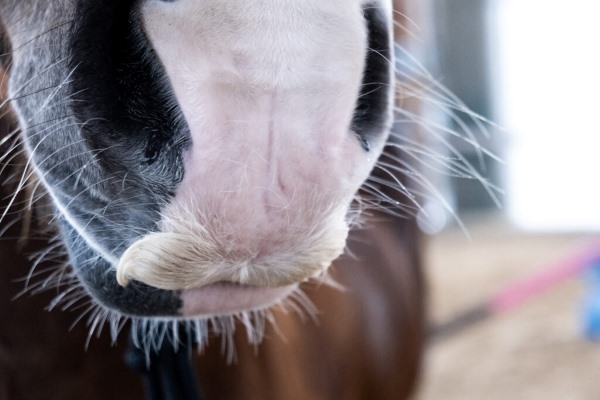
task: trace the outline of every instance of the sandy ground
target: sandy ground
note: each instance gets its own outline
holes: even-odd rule
[[[585,283],[579,275],[563,282],[514,310],[485,320],[460,333],[431,344],[428,351],[424,376],[416,400],[484,399],[489,400],[519,399],[530,400],[600,399],[600,344],[587,341],[584,337],[580,319],[581,302],[585,292]],[[431,316],[433,321],[444,321],[468,307],[478,303],[506,285],[545,267],[556,260],[569,255],[587,239],[584,235],[542,235],[520,233],[499,222],[470,224],[471,242],[463,233],[451,231],[431,239],[427,250]]]

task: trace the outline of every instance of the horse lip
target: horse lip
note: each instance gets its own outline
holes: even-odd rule
[[[182,290],[181,295],[183,303],[182,307],[180,311],[181,315],[187,317],[211,317],[236,314],[249,311],[256,311],[264,309],[279,303],[297,289],[298,284],[294,284],[277,287],[264,287],[248,285],[231,282],[219,282],[199,287]]]

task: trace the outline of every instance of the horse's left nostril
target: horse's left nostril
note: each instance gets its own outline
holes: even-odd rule
[[[361,143],[362,146],[365,151],[368,152],[371,150],[371,146],[369,142],[366,137],[359,135],[357,135],[358,138]]]

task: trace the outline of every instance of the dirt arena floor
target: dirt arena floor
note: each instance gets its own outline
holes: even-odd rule
[[[584,337],[580,315],[586,287],[581,275],[563,281],[553,288],[511,311],[487,319],[459,333],[431,343],[426,358],[425,370],[420,391],[414,400],[509,400],[566,400],[589,400],[600,399],[600,342],[589,342]],[[518,232],[504,224],[496,221],[484,223],[469,223],[470,240],[461,231],[452,231],[430,238],[427,250],[431,317],[433,321],[445,321],[465,309],[480,302],[512,282],[540,270],[561,258],[568,256],[589,239],[589,235],[567,234],[530,234]]]

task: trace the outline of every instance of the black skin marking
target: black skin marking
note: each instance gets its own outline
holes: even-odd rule
[[[111,269],[110,264],[104,260],[99,258],[95,254],[73,228],[61,218],[60,225],[70,255],[70,259],[74,266],[77,275],[81,280],[87,291],[99,302],[105,307],[125,315],[131,315],[141,317],[179,316],[183,303],[180,296],[180,292],[157,289],[133,280],[128,286],[122,287],[118,285],[115,271]]]
[[[370,142],[385,131],[388,120],[388,112],[390,99],[389,95],[392,73],[390,62],[392,50],[388,22],[382,9],[372,4],[364,7],[363,12],[368,30],[368,46],[365,71],[363,77],[362,86],[352,122],[352,128],[357,134],[365,151],[370,151]]]
[[[190,145],[190,136],[165,74],[144,33],[138,10],[140,2],[132,0],[78,0],[71,35],[69,64],[73,72],[70,86],[71,110],[82,127],[82,135],[94,153],[103,170],[102,176],[90,177],[85,181],[107,181],[99,189],[108,202],[94,199],[90,191],[77,194],[77,202],[70,201],[67,195],[62,204],[69,204],[69,211],[85,230],[100,246],[117,258],[133,241],[156,228],[160,209],[171,199],[183,177],[183,153]],[[181,306],[179,292],[161,290],[136,282],[124,288],[118,285],[110,264],[95,253],[71,225],[63,220],[62,231],[76,273],[92,296],[107,307],[127,315],[150,316],[177,315]]]
[[[72,33],[70,66],[74,69],[72,91],[74,99],[73,108],[79,122],[84,123],[83,134],[93,149],[106,149],[101,160],[109,173],[122,170],[142,172],[146,174],[161,173],[160,181],[169,183],[157,188],[161,195],[171,195],[183,176],[181,153],[189,143],[187,128],[179,125],[176,121],[183,121],[162,68],[144,34],[138,11],[139,2],[118,0],[99,2],[95,0],[78,0],[77,19]],[[161,166],[153,169],[148,167],[159,161]]]

